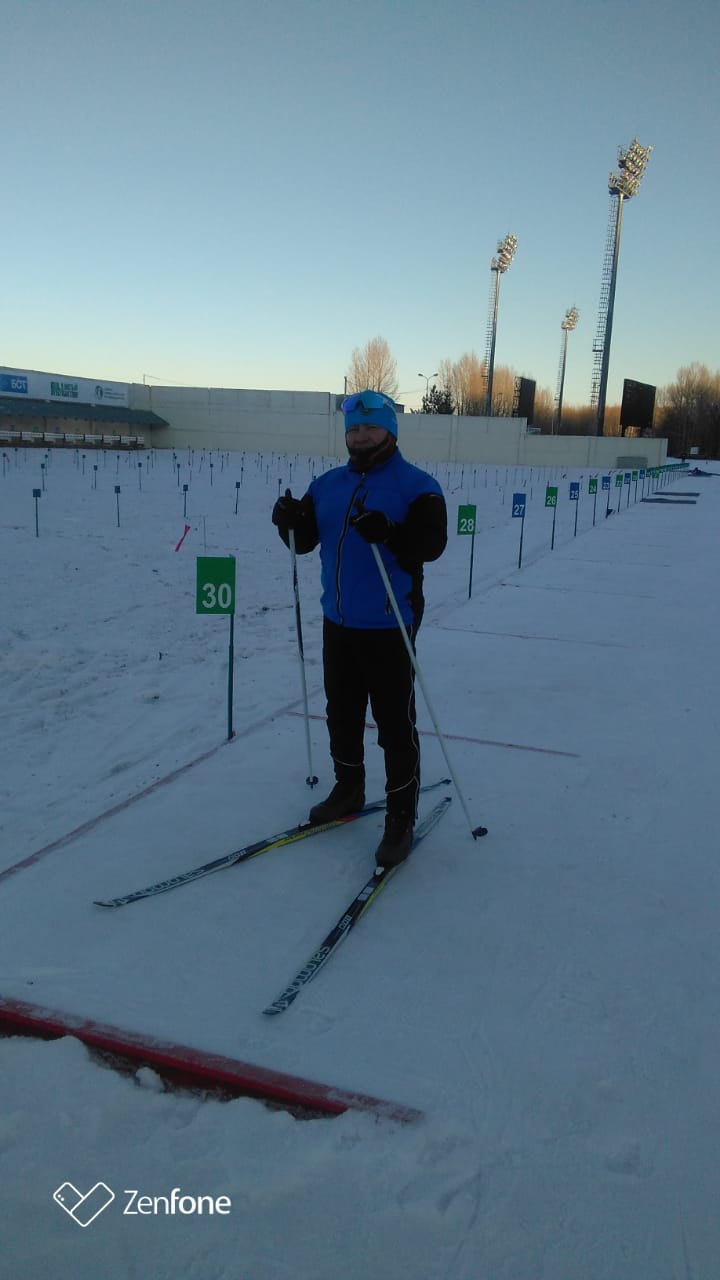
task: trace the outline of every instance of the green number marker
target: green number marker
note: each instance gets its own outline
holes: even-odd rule
[[[466,535],[471,536],[471,544],[469,578],[468,593],[468,598],[471,598],[472,590],[474,556],[474,546],[476,526],[476,504],[465,504],[458,507],[457,535]]]
[[[230,615],[230,622],[228,664],[228,741],[234,736],[233,723],[234,630],[236,567],[235,557],[197,557],[196,599],[196,614]]]
[[[197,568],[196,613],[201,614],[235,614],[235,557],[197,557]]]
[[[476,526],[476,506],[472,504],[458,506],[458,518],[457,531],[458,535],[474,535]]]

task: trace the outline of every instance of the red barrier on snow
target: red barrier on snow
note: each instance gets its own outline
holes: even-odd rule
[[[46,1039],[73,1036],[89,1047],[107,1052],[129,1061],[136,1067],[150,1066],[167,1082],[198,1088],[221,1088],[233,1096],[251,1096],[285,1106],[332,1115],[341,1114],[348,1110],[359,1110],[402,1122],[416,1121],[424,1113],[411,1107],[319,1083],[183,1045],[168,1042],[63,1012],[0,996],[0,1027],[5,1033],[30,1035]]]

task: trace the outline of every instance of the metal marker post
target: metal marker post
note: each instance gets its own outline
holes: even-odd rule
[[[626,508],[629,508],[630,502],[630,485],[632,476],[632,472],[624,472],[624,483],[627,487],[627,499]]]
[[[617,491],[616,495],[618,503],[618,514],[621,508],[621,502],[623,482],[623,473],[617,473],[615,480],[615,486]]]
[[[569,500],[575,503],[574,537],[577,537],[577,530],[579,503],[580,487],[580,482],[570,482],[569,491]]]
[[[597,477],[589,477],[588,491],[589,495],[594,496],[593,517],[593,527],[595,527],[596,521],[597,494],[598,490],[598,484]]]
[[[546,486],[545,507],[553,509],[553,518],[551,540],[551,550],[554,550],[557,504],[558,486]]]
[[[641,499],[644,501],[645,495],[646,468],[641,468],[639,472],[640,479],[642,483],[641,495]]]
[[[294,529],[289,529],[289,547],[291,555],[291,565],[295,609],[297,644],[301,676],[301,686],[303,699],[308,773],[306,780],[306,784],[311,787],[317,784],[318,779],[313,770],[309,716],[309,709],[306,676],[298,575],[297,570],[297,557]],[[286,495],[291,496],[289,488]]]
[[[611,475],[602,476],[602,490],[607,493],[606,519],[610,512],[610,502],[611,480]]]
[[[512,513],[512,517],[521,519],[518,568],[521,568],[522,562],[523,539],[524,533],[524,523],[526,511],[526,494],[523,492],[513,494]]]
[[[236,569],[235,557],[197,557],[196,597],[196,614],[224,614],[230,616],[228,688],[228,741],[234,737],[233,722],[234,628]]]
[[[40,499],[42,490],[38,488],[33,488],[33,495],[35,502],[35,515],[36,537],[39,537],[38,503],[39,498]]]
[[[119,495],[121,491],[121,485],[115,485],[114,490],[116,497],[116,504],[117,526],[119,529],[120,525],[120,514]]]
[[[187,502],[188,484],[184,483],[182,487],[183,489],[183,515],[185,519],[187,512]]]
[[[474,547],[476,523],[476,506],[472,504],[459,505],[458,511],[457,534],[471,536],[470,569],[469,578],[468,599],[470,599],[472,594],[472,586],[474,555]]]
[[[229,644],[228,677],[227,712],[228,728],[228,742],[234,736],[233,723],[233,701],[234,679],[234,611],[230,615]]]
[[[634,482],[634,502],[637,503],[637,490],[639,474],[639,470],[634,470],[632,473],[632,478]]]

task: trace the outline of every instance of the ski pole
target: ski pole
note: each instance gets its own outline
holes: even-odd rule
[[[318,782],[318,778],[313,773],[308,700],[303,641],[297,566],[297,560],[294,530],[289,529],[289,545],[291,557],[297,638],[303,699],[308,773],[306,784],[312,788]],[[289,489],[285,496],[291,496]]]
[[[469,825],[473,840],[488,833],[484,826],[473,827],[472,820],[464,796],[460,787],[442,734],[416,657],[384,564],[376,543],[370,544],[380,574],[385,587],[409,657],[419,684],[438,739],[440,743],[448,769]]]

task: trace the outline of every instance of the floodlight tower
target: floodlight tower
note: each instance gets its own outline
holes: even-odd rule
[[[637,194],[653,147],[643,147],[635,137],[628,149],[618,151],[618,172],[610,174],[608,184],[611,199],[596,337],[593,345],[594,363],[591,393],[591,405],[596,408],[596,435],[603,435],[611,339],[623,203]]]
[[[555,403],[555,409],[552,433],[559,433],[561,425],[564,387],[567,353],[568,334],[576,328],[579,318],[579,310],[574,306],[567,311],[561,325],[562,335],[561,353]]]
[[[510,267],[516,251],[518,242],[516,236],[509,234],[497,244],[497,256],[491,260],[491,272],[496,276],[491,285],[490,310],[487,333],[486,352],[487,387],[485,410],[485,416],[491,416],[495,352],[499,296],[500,278]]]

